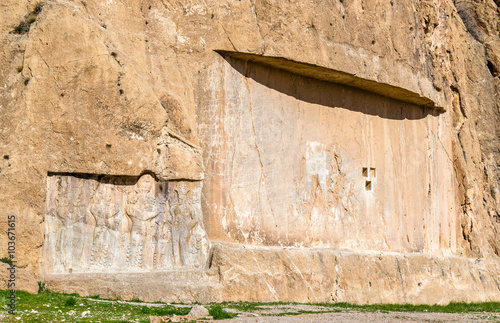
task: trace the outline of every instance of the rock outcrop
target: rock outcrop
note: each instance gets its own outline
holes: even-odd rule
[[[309,1],[244,0],[232,1],[4,0],[0,7],[0,241],[7,246],[9,217],[15,214],[15,260],[20,273],[20,288],[33,290],[39,280],[52,290],[130,299],[200,302],[231,300],[265,301],[380,302],[435,303],[500,300],[500,27],[500,5],[497,0]],[[9,256],[7,247],[0,249],[0,258]]]

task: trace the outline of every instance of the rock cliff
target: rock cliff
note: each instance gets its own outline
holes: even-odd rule
[[[187,1],[120,0],[3,0],[0,7],[0,241],[7,246],[8,215],[16,215],[16,258],[20,288],[36,292],[36,281],[42,281],[55,290],[113,297],[187,301],[258,300],[442,303],[453,301],[500,300],[500,4],[497,0],[406,0],[398,1],[334,0],[330,1],[224,0]],[[1,247],[0,258],[9,256],[7,247]]]

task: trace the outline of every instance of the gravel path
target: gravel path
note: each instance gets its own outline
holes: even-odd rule
[[[207,321],[201,320],[201,322],[221,322],[270,323],[317,323],[336,322],[340,323],[361,322],[393,323],[412,322],[429,322],[436,323],[440,322],[469,323],[492,323],[496,322],[500,323],[500,313],[441,313],[409,312],[364,312],[342,308],[328,307],[304,304],[278,304],[274,305],[260,305],[252,312],[246,312],[232,308],[224,307],[226,311],[238,314],[238,317],[232,319],[217,321]],[[139,303],[127,301],[116,301],[88,299],[90,301],[116,303],[153,307],[160,307],[165,304],[149,303]],[[299,311],[324,312],[326,313],[303,314],[296,315]],[[193,305],[185,305],[175,304],[176,307],[190,307]],[[331,313],[331,310],[336,310],[340,312]],[[267,316],[270,315],[281,315],[285,316]]]
[[[369,313],[353,311],[348,312],[315,314],[308,314],[289,316],[271,317],[273,316],[245,317],[240,317],[232,319],[219,321],[220,322],[238,322],[259,323],[263,322],[270,323],[308,323],[339,322],[337,323],[360,322],[397,323],[406,322],[455,322],[460,323],[465,322],[469,323],[476,322],[500,322],[500,314],[496,313],[459,314],[437,313],[411,313],[405,312],[373,313]]]

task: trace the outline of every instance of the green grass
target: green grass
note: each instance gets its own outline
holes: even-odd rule
[[[346,303],[342,303],[330,304],[326,303],[318,304],[316,305],[327,307],[332,307],[348,309],[369,311],[372,312],[378,311],[399,312],[426,312],[449,313],[458,313],[481,312],[500,312],[500,302],[470,303],[459,303],[453,302],[447,305],[423,305],[401,304],[384,304],[362,305],[357,305]]]
[[[222,306],[218,305],[214,305],[216,306],[212,306],[209,310],[209,314],[216,320],[219,320],[232,318],[236,316],[236,314],[225,311]]]
[[[187,315],[189,312],[191,308],[187,307],[183,307],[179,308],[169,305],[165,305],[167,306],[157,307],[153,307],[143,306],[141,310],[142,315],[143,314],[157,316],[164,316],[183,315]]]
[[[76,304],[76,299],[73,297],[69,297],[71,298],[67,298],[65,301],[64,305],[67,306],[75,306]]]
[[[102,322],[130,322],[149,323],[149,315],[163,316],[182,315],[187,314],[191,308],[187,307],[178,308],[171,305],[167,305],[156,307],[149,307],[142,305],[136,305],[124,303],[110,302],[101,302],[93,300],[100,298],[93,296],[91,300],[74,294],[53,293],[46,289],[42,289],[41,294],[32,294],[22,291],[16,291],[16,303],[17,307],[14,315],[7,314],[7,303],[9,299],[10,291],[4,290],[0,290],[0,311],[6,316],[2,322],[10,323],[13,322],[63,322]],[[82,315],[85,312],[87,312],[83,318]],[[16,317],[20,317],[19,321]]]
[[[218,305],[220,305],[224,307],[234,309],[243,312],[251,312],[263,310],[266,309],[263,306],[270,304],[279,304],[277,303],[266,303],[246,302],[223,302]],[[212,304],[215,305],[217,304]]]
[[[187,315],[191,307],[180,307],[162,303],[157,307],[149,307],[142,303],[134,304],[119,302],[100,302],[101,298],[97,296],[87,297],[81,297],[77,294],[68,294],[49,292],[41,282],[39,294],[32,294],[21,291],[16,292],[17,309],[15,315],[6,314],[10,291],[0,289],[0,310],[5,316],[2,322],[63,322],[97,322],[149,322],[149,315],[160,316]],[[233,309],[242,312],[255,312],[263,316],[272,315],[258,312],[266,310],[268,306],[282,308],[282,312],[271,316],[278,316],[352,311],[375,312],[427,312],[450,313],[500,313],[500,303],[496,302],[478,303],[451,303],[445,306],[433,305],[390,304],[358,305],[346,303],[329,303],[309,304],[276,302],[272,303],[230,302],[208,304],[210,314],[215,320],[236,317],[235,313],[229,313],[226,309]],[[296,309],[290,308],[288,313],[285,308],[295,305],[313,305],[321,308],[306,308]]]
[[[6,257],[3,258],[2,259],[1,257],[0,262],[8,264],[9,266],[13,266],[13,263],[11,259]]]
[[[38,294],[41,294],[46,292],[46,284],[43,282],[37,282],[38,284]]]
[[[453,302],[447,305],[423,305],[401,304],[385,304],[359,305],[347,303],[322,303],[308,304],[325,308],[325,310],[319,311],[300,310],[274,315],[278,316],[289,315],[295,315],[311,313],[318,313],[335,312],[352,310],[370,312],[425,312],[448,313],[468,313],[481,312],[500,313],[500,302],[470,303],[459,303]],[[291,302],[287,303],[279,302],[261,303],[240,302],[224,302],[220,304],[225,307],[235,309],[242,312],[257,312],[265,309],[264,306],[285,306],[302,305],[298,303]]]

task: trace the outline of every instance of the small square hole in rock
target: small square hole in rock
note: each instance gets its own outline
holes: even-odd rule
[[[364,177],[368,177],[368,169],[367,167],[363,167],[362,170],[362,174]]]
[[[374,168],[370,168],[370,176],[373,178],[377,177],[376,176],[376,169]]]
[[[372,189],[372,182],[370,181],[366,181],[365,185],[365,189],[368,191],[371,191]]]

